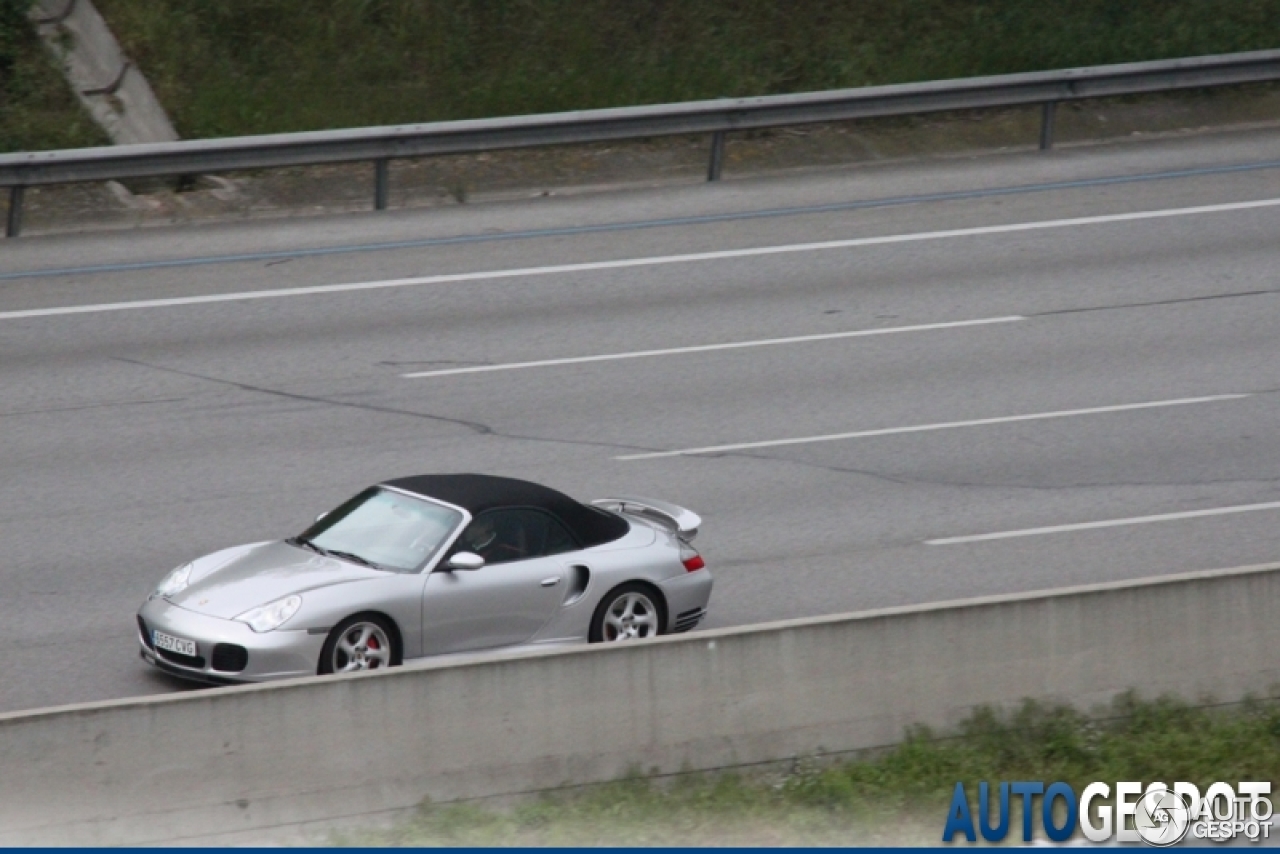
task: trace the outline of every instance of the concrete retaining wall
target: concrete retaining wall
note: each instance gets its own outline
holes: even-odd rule
[[[636,767],[664,772],[713,768],[892,744],[915,722],[947,729],[982,704],[1013,704],[1025,697],[1065,700],[1087,708],[1123,691],[1232,699],[1280,684],[1280,564],[1061,590],[704,632],[638,644],[487,657],[463,663],[434,663],[382,673],[208,691],[0,716],[0,843],[121,844],[168,842],[410,807],[427,795],[436,801],[522,792],[613,779]]]

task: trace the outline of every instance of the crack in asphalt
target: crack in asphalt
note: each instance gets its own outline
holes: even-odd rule
[[[0,412],[0,418],[53,413],[58,413],[78,411],[93,409],[127,406],[147,405],[186,401],[186,397],[141,400],[121,401],[73,406],[26,410],[20,410],[5,412]]]
[[[1233,485],[1265,485],[1274,487],[1280,483],[1280,476],[1256,478],[1225,478],[1194,481],[1083,481],[1063,484],[1037,485],[974,481],[955,481],[890,475],[880,472],[792,459],[768,455],[736,452],[716,456],[733,456],[769,462],[788,464],[840,474],[853,474],[905,486],[933,486],[969,489],[1001,489],[1043,492],[1065,491],[1075,489],[1141,487],[1187,487]]]
[[[375,364],[394,367],[413,366],[423,366],[442,365],[472,367],[473,366],[487,366],[492,364],[491,362],[481,361],[475,361],[438,359],[436,360],[404,361],[386,360],[380,361]]]
[[[721,454],[709,455],[696,455],[710,458],[717,457],[735,457],[797,465],[803,467],[829,471],[833,473],[857,475],[902,486],[913,485],[928,483],[928,481],[895,476],[876,471],[816,463],[799,460],[792,460],[782,457],[744,452],[728,452]]]
[[[1022,313],[1027,318],[1079,313],[1104,311],[1180,304],[1263,295],[1273,295],[1280,293],[1280,289],[1264,289],[1259,290],[1208,295],[1131,303],[1093,306]]]
[[[242,390],[291,400],[366,411],[383,414],[411,417],[464,427],[478,435],[515,440],[603,448],[611,450],[654,451],[658,449],[648,447],[615,443],[547,437],[502,432],[480,422],[373,404],[343,401],[325,397],[295,393],[197,373],[122,357],[113,357],[114,361],[209,382]]]
[[[214,383],[239,389],[245,391],[269,395],[286,399],[362,410],[381,413],[407,416],[461,426],[481,435],[489,435],[495,432],[483,423],[371,404],[350,402],[310,395],[305,395],[197,373],[122,357],[114,357],[115,361]]]

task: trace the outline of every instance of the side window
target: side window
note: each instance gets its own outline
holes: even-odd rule
[[[547,556],[575,550],[577,546],[567,529],[557,520],[546,512],[534,509],[522,509],[514,512],[520,514],[525,530],[529,557]]]
[[[475,552],[485,559],[486,564],[493,565],[548,555],[552,555],[575,550],[577,545],[568,531],[559,521],[539,510],[522,508],[487,511],[476,517],[462,534],[455,549]]]
[[[549,516],[543,516],[547,521],[547,532],[543,554],[552,555],[577,550],[578,546],[564,526],[555,519]]]
[[[524,559],[531,556],[528,546],[528,534],[525,528],[522,510],[494,510],[480,514],[470,523],[461,536],[456,550],[472,551],[484,558],[486,564],[495,565]]]

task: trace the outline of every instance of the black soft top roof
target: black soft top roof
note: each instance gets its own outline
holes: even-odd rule
[[[383,481],[385,485],[448,503],[466,509],[474,516],[487,510],[509,507],[535,507],[546,511],[559,518],[570,530],[584,548],[602,544],[623,537],[631,526],[621,517],[581,503],[560,492],[535,483],[512,478],[478,474],[436,474],[412,476]]]

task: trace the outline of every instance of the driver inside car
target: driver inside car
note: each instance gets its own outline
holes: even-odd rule
[[[480,555],[487,564],[502,563],[520,559],[524,556],[522,550],[499,535],[498,527],[492,517],[482,516],[473,521],[464,532],[461,538],[465,549]]]

